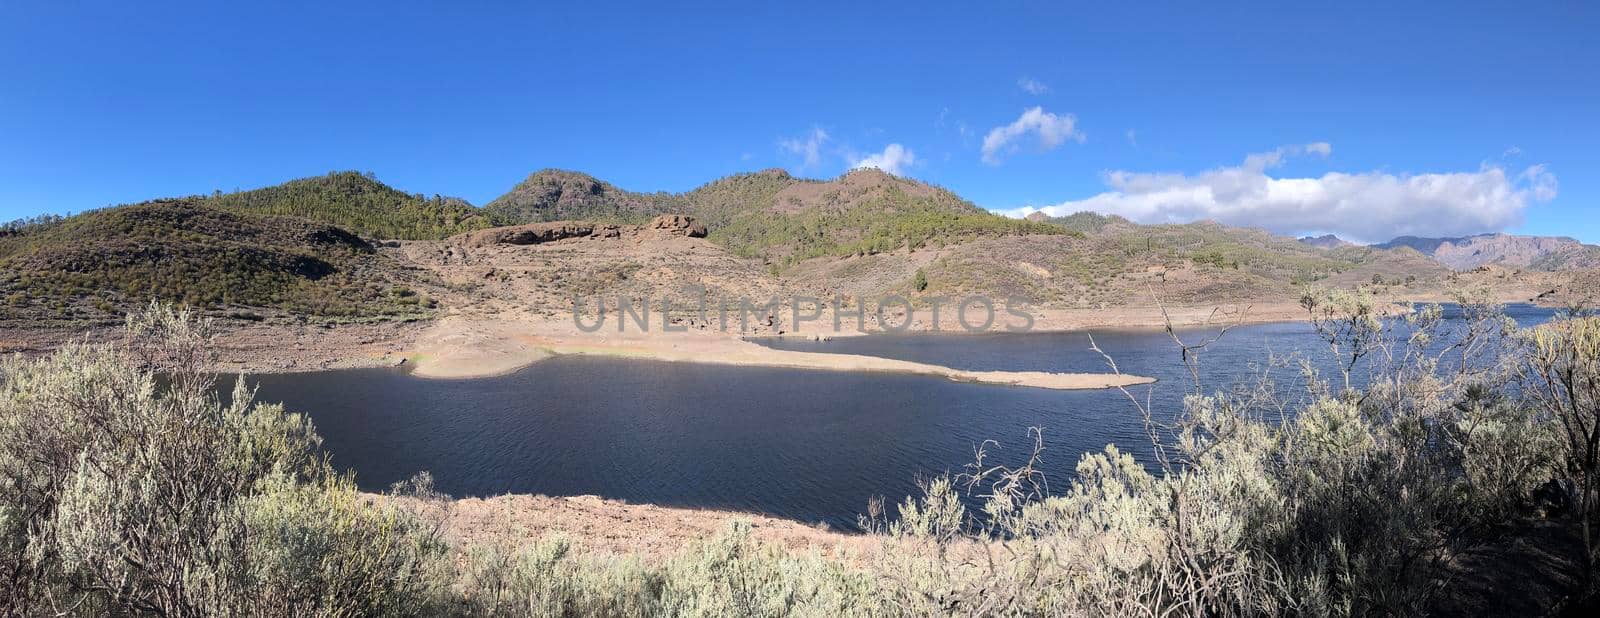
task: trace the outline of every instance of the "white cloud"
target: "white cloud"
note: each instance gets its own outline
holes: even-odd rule
[[[1208,219],[1228,224],[1261,227],[1280,234],[1293,235],[1310,232],[1331,232],[1355,241],[1378,242],[1402,235],[1455,236],[1503,230],[1519,223],[1528,206],[1556,198],[1558,179],[1542,165],[1534,165],[1517,174],[1488,164],[1473,172],[1397,174],[1375,171],[1356,173],[1330,172],[1315,178],[1277,178],[1266,173],[1290,156],[1331,154],[1331,145],[1319,142],[1249,155],[1241,165],[1188,174],[1111,171],[1103,175],[1110,190],[1091,197],[1037,209],[1030,207],[1008,211],[1008,215],[1022,217],[1039,209],[1054,217],[1085,210],[1120,215],[1141,223],[1185,222]]]
[[[780,150],[803,157],[800,169],[808,169],[816,167],[820,163],[821,155],[821,147],[829,138],[828,134],[819,127],[814,127],[804,138],[792,138],[780,140],[779,144]]]
[[[1041,150],[1050,150],[1072,138],[1081,143],[1084,139],[1084,134],[1076,130],[1076,117],[1070,114],[1058,116],[1044,111],[1040,106],[1026,109],[1017,120],[1007,125],[994,128],[985,136],[982,147],[982,158],[985,163],[998,166],[1004,154],[1017,150],[1017,142],[1030,134],[1036,134]]]
[[[903,175],[905,169],[916,164],[916,158],[913,151],[897,143],[890,143],[882,152],[869,155],[852,161],[852,169],[867,168],[876,168],[895,175]]]
[[[1136,133],[1134,129],[1128,129],[1125,134],[1127,142],[1132,146],[1137,147],[1138,145]]]
[[[1548,201],[1553,199],[1557,196],[1558,182],[1554,174],[1549,172],[1544,164],[1537,164],[1529,167],[1518,176],[1519,180],[1525,182],[1532,193],[1536,201]]]
[[[1040,81],[1030,77],[1024,76],[1018,80],[1017,84],[1019,88],[1028,93],[1034,95],[1041,95],[1049,93],[1051,90],[1049,86]]]
[[[1297,156],[1305,154],[1313,154],[1325,157],[1331,155],[1331,145],[1325,142],[1315,142],[1302,145],[1292,145],[1282,146],[1272,151],[1247,155],[1241,168],[1262,172],[1266,169],[1273,168],[1281,165],[1284,159],[1291,156]]]

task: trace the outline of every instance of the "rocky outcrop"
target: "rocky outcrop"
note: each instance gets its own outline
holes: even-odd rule
[[[698,223],[691,217],[683,215],[660,215],[653,219],[646,227],[652,230],[663,231],[671,235],[677,235],[695,238],[705,237],[707,233],[706,227]]]
[[[472,232],[457,237],[465,246],[478,247],[497,245],[531,245],[573,238],[596,237],[619,237],[621,232],[620,226],[578,221],[558,221],[553,222],[493,228]]]

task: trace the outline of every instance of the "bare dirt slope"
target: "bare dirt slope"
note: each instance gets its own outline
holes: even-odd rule
[[[591,302],[594,297],[676,302],[680,307],[698,303],[703,291],[713,297],[767,297],[778,293],[782,285],[756,262],[734,256],[703,238],[705,232],[690,220],[665,216],[645,225],[550,224],[572,228],[572,232],[519,242],[497,242],[480,232],[458,236],[439,242],[403,242],[397,252],[409,262],[436,273],[447,287],[446,300],[453,315],[568,318],[575,298]]]

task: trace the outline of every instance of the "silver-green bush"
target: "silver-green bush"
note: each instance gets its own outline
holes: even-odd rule
[[[129,319],[124,340],[112,345],[75,344],[38,359],[10,358],[0,368],[0,504],[4,507],[0,586],[8,613],[33,615],[146,613],[167,616],[404,614],[425,612],[445,547],[409,513],[367,505],[348,479],[335,476],[317,452],[318,439],[308,420],[277,405],[256,404],[241,380],[227,403],[220,402],[208,373],[209,324],[160,306]]]
[[[124,340],[112,345],[71,345],[48,357],[0,361],[0,606],[13,615],[152,615],[781,616],[1333,615],[1426,613],[1456,593],[1459,558],[1542,515],[1533,496],[1570,504],[1571,515],[1552,516],[1582,539],[1584,582],[1592,581],[1596,541],[1590,533],[1600,482],[1600,318],[1572,318],[1522,331],[1482,298],[1464,298],[1465,327],[1449,327],[1436,306],[1387,320],[1360,294],[1308,292],[1304,302],[1340,373],[1326,380],[1301,359],[1268,359],[1252,382],[1209,391],[1195,372],[1179,418],[1162,423],[1129,392],[1130,409],[1144,414],[1156,457],[1143,463],[1113,445],[1082,457],[1065,491],[1048,492],[1042,478],[1043,431],[1034,430],[1032,457],[1014,466],[991,464],[986,443],[964,474],[931,480],[891,516],[875,503],[862,523],[877,549],[840,559],[763,544],[739,524],[678,554],[653,560],[588,553],[579,538],[530,539],[522,546],[447,547],[437,527],[452,505],[421,478],[386,498],[360,494],[351,479],[331,472],[310,422],[275,405],[256,404],[241,380],[224,403],[206,376],[207,324],[161,306],[130,319]],[[1195,365],[1209,343],[1188,344],[1172,333],[1184,361]],[[968,512],[961,493],[983,497],[980,512]]]

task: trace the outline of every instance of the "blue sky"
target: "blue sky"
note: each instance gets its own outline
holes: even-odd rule
[[[1600,8],[1577,2],[1407,7],[1399,2],[1324,6],[1109,3],[739,3],[652,8],[629,4],[541,7],[466,2],[445,4],[123,3],[0,3],[0,219],[85,209],[156,197],[255,187],[334,170],[363,169],[406,191],[457,195],[482,205],[539,167],[580,169],[632,190],[685,190],[727,173],[779,166],[810,176],[831,177],[857,164],[877,165],[949,188],[983,206],[1013,214],[1089,207],[1151,221],[1207,217],[1293,233],[1330,231],[1369,241],[1404,233],[1450,234],[1502,229],[1599,241],[1600,45]]]

